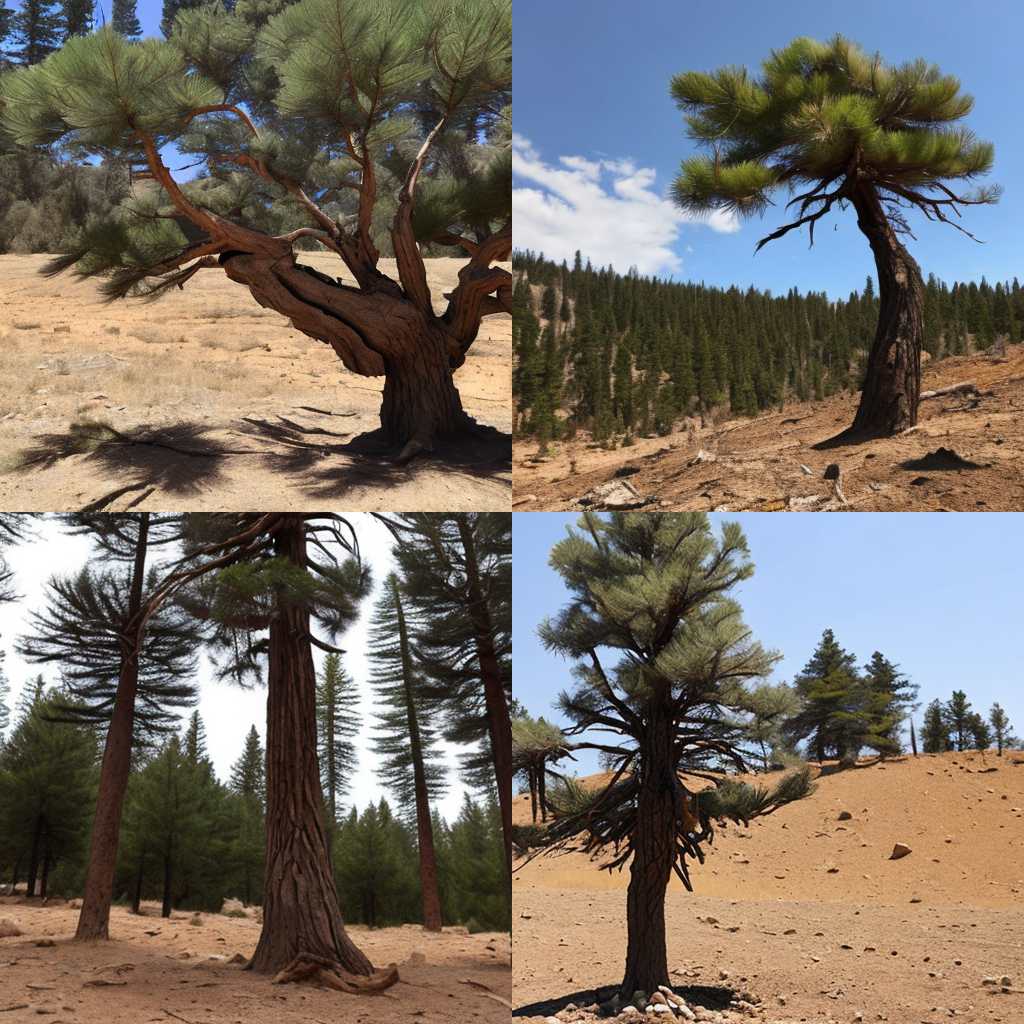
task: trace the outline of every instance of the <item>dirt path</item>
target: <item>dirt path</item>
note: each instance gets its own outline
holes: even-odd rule
[[[191,914],[177,914],[164,921],[155,906],[147,906],[148,916],[136,917],[116,907],[111,921],[112,942],[86,945],[70,942],[78,913],[63,905],[42,907],[0,899],[0,919],[14,920],[25,935],[0,940],[0,1020],[7,1024],[41,1021],[64,1024],[310,1024],[344,1021],[389,1024],[419,1020],[433,1022],[508,1021],[509,1011],[499,999],[509,999],[511,988],[507,935],[471,934],[449,928],[441,935],[430,935],[417,926],[376,930],[352,929],[357,942],[376,964],[398,963],[401,981],[381,996],[355,997],[302,985],[273,986],[269,978],[253,975],[225,961],[236,953],[252,955],[261,927],[253,920],[201,914],[202,926],[190,925]],[[54,939],[55,946],[37,946],[37,941]]]
[[[537,460],[533,441],[515,444],[514,477],[515,507],[520,510],[582,509],[579,499],[598,484],[623,476],[652,507],[677,510],[770,511],[794,510],[909,511],[972,511],[1015,510],[1024,507],[1024,346],[1017,345],[1000,362],[984,356],[954,357],[925,368],[923,389],[936,389],[964,381],[974,381],[982,392],[980,398],[946,397],[922,402],[919,427],[899,437],[821,450],[813,446],[836,435],[853,421],[856,397],[844,394],[819,402],[792,405],[782,411],[661,437],[640,439],[632,446],[609,451],[588,444],[584,438],[551,446],[550,458]],[[831,462],[840,465],[842,490],[848,504],[837,503],[823,472]],[[973,466],[965,466],[924,458],[941,447],[952,449]]]
[[[298,333],[277,313],[260,308],[246,291],[213,271],[197,275],[186,288],[150,305],[134,299],[105,305],[93,283],[65,275],[47,280],[38,274],[46,256],[0,256],[0,508],[23,510],[77,509],[107,499],[106,509],[248,510],[254,507],[293,510],[339,500],[349,509],[503,509],[510,502],[511,317],[489,317],[456,381],[468,412],[500,432],[460,450],[399,467],[353,454],[347,442],[377,426],[383,380],[349,374],[329,348]],[[460,260],[428,260],[428,278],[438,308],[455,282]],[[305,253],[301,259],[325,272],[339,274],[337,259]]]

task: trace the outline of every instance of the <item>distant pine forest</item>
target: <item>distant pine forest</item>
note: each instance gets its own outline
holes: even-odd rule
[[[727,416],[749,416],[796,401],[806,401],[860,388],[867,351],[875,332],[879,305],[872,278],[845,300],[831,300],[825,293],[791,290],[781,297],[757,289],[721,288],[596,269],[577,252],[573,265],[558,264],[528,250],[513,253],[514,293],[513,334],[515,365],[513,382],[517,434],[535,436],[541,446],[584,430],[602,444],[630,443],[634,437],[671,433],[683,418],[699,415],[704,423]],[[1024,312],[1024,291],[1016,278],[1010,283],[944,283],[931,276],[927,279],[924,308],[924,348],[931,360],[989,350],[1020,341]]]

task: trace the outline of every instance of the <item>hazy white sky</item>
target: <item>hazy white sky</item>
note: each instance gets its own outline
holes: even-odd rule
[[[3,666],[11,688],[10,706],[14,711],[23,683],[39,674],[41,669],[20,659],[13,649],[16,637],[26,629],[28,611],[40,605],[46,583],[53,575],[74,572],[89,559],[91,547],[88,538],[69,536],[56,521],[43,521],[34,540],[8,550],[5,559],[15,574],[15,586],[22,599],[0,607],[0,650],[7,651]],[[372,568],[375,586],[357,621],[336,643],[347,652],[342,661],[359,688],[364,727],[356,740],[359,750],[359,768],[344,805],[361,807],[385,794],[376,781],[374,755],[370,747],[374,723],[374,697],[369,684],[368,641],[369,622],[378,589],[392,567],[391,536],[385,528],[370,516],[354,513],[349,515],[357,529],[363,558]],[[242,752],[245,736],[252,724],[265,737],[265,689],[245,690],[215,680],[209,660],[203,655],[199,667],[200,697],[198,708],[206,729],[208,750],[220,779],[227,781],[231,767]],[[456,817],[465,791],[455,772],[451,770],[449,794],[438,805],[441,815],[451,820]],[[58,666],[46,666],[41,672],[49,681],[59,682]],[[314,649],[314,655],[319,671],[325,655]],[[454,764],[454,749],[448,751],[450,763]]]

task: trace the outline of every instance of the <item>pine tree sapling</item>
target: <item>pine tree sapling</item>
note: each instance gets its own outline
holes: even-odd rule
[[[941,702],[935,699],[926,707],[922,732],[922,744],[924,753],[939,753],[954,749],[948,720]]]
[[[988,719],[997,745],[998,756],[1002,756],[1004,747],[1012,745],[1014,739],[1011,735],[1011,725],[1005,711],[997,701],[990,710]]]
[[[920,355],[923,338],[923,282],[919,268],[899,238],[911,232],[902,212],[913,207],[930,219],[957,226],[961,206],[995,203],[1000,191],[992,186],[959,193],[953,189],[990,171],[994,148],[955,124],[972,111],[973,98],[960,92],[959,81],[920,59],[894,68],[838,35],[826,43],[802,37],[770,55],[757,78],[741,68],[725,68],[713,73],[685,72],[672,79],[672,95],[687,115],[689,136],[713,154],[685,160],[672,190],[676,202],[691,214],[724,211],[744,216],[764,213],[775,190],[785,186],[794,194],[786,207],[796,207],[796,218],[762,238],[757,248],[806,224],[812,245],[815,224],[836,205],[854,207],[858,226],[871,245],[878,276],[880,307],[859,407],[850,434],[861,436],[889,436],[916,424],[920,391]]]
[[[806,770],[787,775],[773,790],[751,787],[721,773],[727,769],[745,770],[753,753],[734,714],[744,707],[746,683],[764,679],[777,659],[753,640],[729,591],[754,572],[739,524],[725,524],[718,540],[703,513],[613,513],[607,518],[585,512],[576,530],[552,549],[550,561],[571,594],[570,602],[538,631],[545,646],[573,660],[576,686],[559,697],[559,708],[573,724],[566,732],[576,749],[592,749],[603,755],[611,777],[595,791],[576,789],[573,801],[554,796],[555,815],[544,850],[574,846],[592,854],[610,849],[609,871],[630,864],[627,910],[628,947],[621,993],[625,998],[669,984],[665,921],[665,895],[673,870],[689,889],[689,860],[703,860],[703,845],[711,840],[715,819],[747,820],[806,794],[811,786]],[[608,651],[620,656],[608,665]]]
[[[48,271],[107,277],[103,290],[110,299],[138,293],[152,298],[210,269],[247,288],[260,305],[277,310],[299,331],[329,346],[353,374],[384,377],[381,441],[406,458],[432,446],[435,438],[473,430],[454,384],[454,371],[464,363],[486,315],[511,312],[512,275],[498,264],[511,254],[511,1],[498,0],[307,0],[269,5],[245,0],[228,12],[221,4],[175,4],[169,39],[128,40],[113,25],[70,41],[42,64],[6,75],[0,93],[1,124],[19,146],[72,144],[81,150],[144,163],[160,190],[132,197],[112,216],[87,226],[74,249],[52,261]],[[437,313],[423,255],[424,245],[464,254],[458,281]],[[297,246],[313,243],[335,255],[345,282],[297,262]],[[169,143],[205,166],[196,180],[180,183],[160,155]],[[380,268],[380,246],[391,249],[398,270],[393,278]]]

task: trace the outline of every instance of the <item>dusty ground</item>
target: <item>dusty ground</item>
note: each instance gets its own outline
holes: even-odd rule
[[[134,300],[103,304],[94,285],[65,274],[48,281],[37,273],[48,257],[0,255],[0,508],[23,510],[78,509],[126,487],[106,508],[237,510],[253,508],[304,509],[340,498],[347,509],[507,509],[512,488],[507,436],[480,441],[465,451],[397,467],[357,457],[343,447],[351,438],[377,427],[383,379],[349,374],[329,348],[293,330],[282,316],[260,307],[244,288],[209,270],[153,305]],[[511,428],[511,317],[488,317],[465,365],[455,374],[465,407],[475,417],[506,435]],[[460,260],[428,260],[428,279],[439,309],[455,281]],[[302,260],[325,272],[340,274],[339,261],[327,255],[304,254]],[[107,423],[119,436],[99,428],[73,429],[73,424],[91,421]],[[28,454],[29,469],[18,471]]]
[[[1024,1023],[1024,754],[997,757],[968,753],[902,759],[821,776],[815,794],[745,828],[720,830],[704,866],[693,865],[694,895],[674,881],[668,899],[669,964],[678,985],[734,986],[760,997],[762,1021],[855,1021],[930,1024],[946,1021]],[[536,859],[516,873],[514,884],[514,1003],[520,1008],[619,981],[625,949],[624,891],[629,875],[600,872],[581,855]],[[981,984],[983,977],[1012,978],[1010,993]],[[913,853],[896,861],[888,859],[896,841],[908,844]],[[529,821],[528,798],[516,797],[516,821]],[[837,818],[844,809],[853,815],[847,822]]]
[[[190,926],[190,914],[174,914],[170,920],[160,919],[158,906],[145,907],[150,916],[136,917],[117,907],[113,911],[110,942],[86,945],[71,943],[78,912],[63,905],[40,907],[5,899],[0,900],[0,917],[16,921],[25,935],[0,940],[0,1020],[13,1024],[42,1020],[55,1024],[176,1024],[324,1024],[340,1021],[393,1024],[415,1020],[449,1022],[508,1020],[507,1002],[511,988],[507,935],[468,935],[454,928],[433,936],[416,926],[378,930],[352,929],[355,940],[376,965],[399,964],[400,982],[379,996],[356,997],[303,985],[272,985],[269,978],[254,975],[224,961],[236,953],[251,955],[260,933],[257,921],[202,914],[202,927]],[[57,942],[50,948],[35,944],[46,937]]]
[[[924,368],[924,391],[970,380],[982,391],[981,399],[940,398],[922,402],[919,426],[896,438],[822,449],[813,446],[837,435],[854,420],[856,397],[842,394],[820,402],[787,405],[786,410],[657,438],[639,439],[635,445],[611,451],[589,446],[585,437],[551,446],[549,459],[537,461],[535,442],[516,443],[514,461],[515,508],[525,510],[581,509],[580,498],[597,485],[621,475],[654,507],[678,510],[760,511],[842,509],[861,511],[969,511],[1016,510],[1024,507],[1024,346],[1012,346],[1003,362],[983,356],[954,357]],[[918,461],[941,446],[952,450],[976,466],[954,468]],[[839,464],[846,505],[836,503],[823,471],[831,462]],[[712,461],[690,463],[700,450],[715,457]]]

